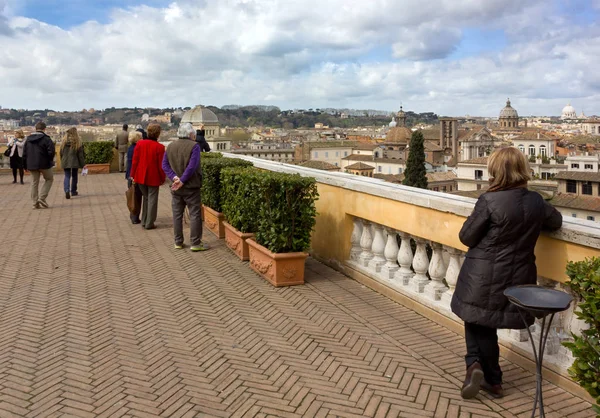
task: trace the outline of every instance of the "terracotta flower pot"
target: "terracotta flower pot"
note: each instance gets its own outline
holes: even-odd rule
[[[110,172],[110,164],[87,164],[88,172],[88,174],[109,174]]]
[[[223,223],[225,230],[225,241],[227,246],[243,261],[249,261],[249,249],[248,245],[246,241],[249,238],[254,238],[254,233],[242,233],[226,222]]]
[[[224,219],[224,214],[215,211],[209,207],[203,205],[204,211],[204,222],[207,227],[217,238],[222,239],[225,237],[225,230],[223,225]]]
[[[254,241],[255,240],[251,238],[246,241],[249,247],[250,267],[256,272],[276,287],[296,285],[304,284],[305,261],[309,254],[301,252],[276,254],[271,252],[267,249]]]

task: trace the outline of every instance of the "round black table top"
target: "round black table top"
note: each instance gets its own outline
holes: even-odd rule
[[[520,286],[515,286],[508,288],[504,291],[504,295],[508,298],[510,302],[525,310],[537,313],[549,314],[564,311],[569,307],[573,299],[572,296],[564,292],[536,285],[524,285]]]

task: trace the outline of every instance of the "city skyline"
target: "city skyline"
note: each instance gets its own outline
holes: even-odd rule
[[[497,116],[508,96],[520,115],[558,116],[569,101],[579,113],[600,114],[600,76],[593,70],[600,57],[600,29],[593,24],[600,15],[600,0],[508,1],[430,1],[425,4],[413,0],[358,2],[336,0],[295,2],[268,0],[181,0],[177,2],[158,0],[61,1],[55,0],[0,0],[0,40],[5,58],[0,61],[0,95],[3,107],[65,110],[114,107],[184,107],[201,103],[223,106],[231,103],[275,105],[282,109],[307,108],[340,108],[397,110],[401,102],[410,110],[450,116]]]

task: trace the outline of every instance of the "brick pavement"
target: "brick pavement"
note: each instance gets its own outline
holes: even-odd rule
[[[82,196],[66,201],[62,192],[62,176],[57,174],[47,210],[31,210],[28,186],[10,185],[11,176],[0,176],[0,215],[3,220],[2,258],[0,262],[0,416],[40,417],[53,416],[101,417],[237,417],[356,416],[396,417],[529,417],[535,376],[504,360],[507,397],[497,401],[482,393],[473,401],[463,401],[458,393],[463,375],[463,341],[458,335],[313,260],[308,261],[306,286],[274,289],[233,256],[219,241],[207,236],[214,249],[200,254],[172,249],[169,192],[161,191],[157,230],[145,231],[128,221],[122,175],[84,177],[79,185]],[[589,404],[547,382],[545,396],[549,417],[594,417]]]

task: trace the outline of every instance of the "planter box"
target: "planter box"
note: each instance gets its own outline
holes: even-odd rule
[[[223,223],[225,230],[225,240],[227,247],[231,249],[242,261],[249,261],[249,248],[246,240],[250,238],[254,238],[254,233],[243,233],[239,231],[226,222]]]
[[[222,239],[225,237],[225,229],[223,224],[224,220],[224,214],[215,211],[207,206],[203,205],[204,211],[204,222],[207,227],[217,238]]]
[[[88,174],[109,174],[110,172],[110,164],[106,163],[108,164],[87,164],[88,172]]]
[[[274,286],[278,287],[304,284],[305,261],[308,256],[308,254],[302,252],[290,253],[274,254],[264,247],[255,242],[254,239],[247,239],[247,243],[249,247],[250,267]]]

